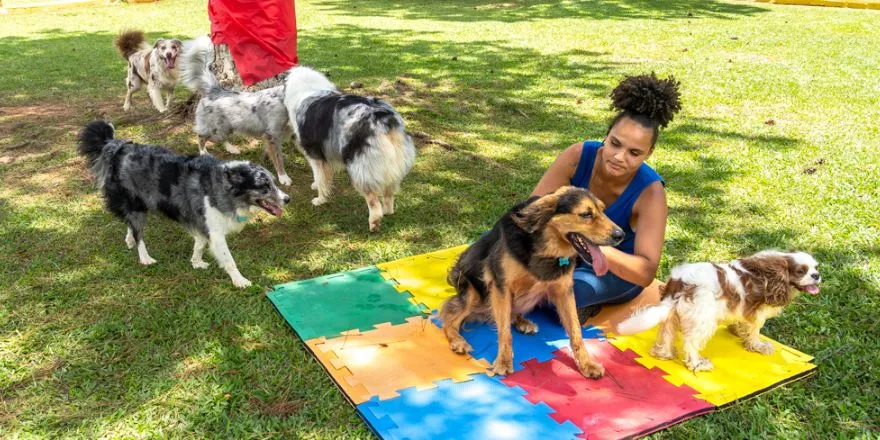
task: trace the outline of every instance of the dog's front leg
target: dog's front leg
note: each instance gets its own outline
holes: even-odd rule
[[[154,83],[150,83],[147,87],[147,91],[154,106],[160,113],[164,113],[166,110],[163,100],[161,89],[156,85]]]
[[[511,325],[512,293],[503,288],[498,288],[493,280],[486,283],[489,285],[489,293],[493,317],[497,327],[498,337],[498,349],[496,358],[493,364],[493,372],[498,375],[507,375],[513,373],[513,358]]]
[[[765,317],[758,316],[752,321],[746,321],[739,323],[740,327],[737,329],[740,333],[738,336],[742,338],[744,347],[749,351],[760,353],[766,355],[771,355],[774,351],[774,347],[770,342],[761,340],[760,335],[760,331],[765,322]]]
[[[230,252],[224,235],[220,234],[211,234],[209,239],[211,250],[217,262],[228,274],[232,280],[233,284],[237,287],[244,288],[249,287],[252,283],[241,275]]]
[[[208,239],[200,235],[194,235],[194,244],[193,253],[191,259],[191,263],[194,268],[199,269],[205,269],[209,267],[209,263],[208,263],[203,260],[203,256],[204,250],[208,242]]]
[[[600,379],[604,374],[604,367],[592,359],[585,346],[577,316],[577,310],[573,291],[572,284],[567,285],[562,288],[557,288],[551,292],[549,298],[556,308],[560,320],[570,339],[572,351],[580,371],[584,376],[594,379]]]
[[[167,94],[167,95],[165,103],[165,108],[166,110],[170,108],[170,105],[172,100],[175,87],[173,85],[164,90]]]

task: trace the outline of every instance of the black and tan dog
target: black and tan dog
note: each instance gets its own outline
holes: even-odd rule
[[[493,366],[494,373],[505,376],[513,371],[513,354],[510,324],[512,319],[517,330],[526,334],[535,334],[539,328],[523,316],[542,301],[549,300],[556,308],[561,322],[569,336],[573,353],[582,374],[595,379],[605,374],[602,365],[592,360],[585,348],[578,321],[574,296],[572,275],[578,254],[587,261],[602,262],[601,266],[608,267],[598,246],[619,244],[625,233],[603,213],[604,205],[587,190],[569,186],[543,196],[535,196],[514,207],[498,221],[490,232],[482,237],[464,252],[450,271],[448,281],[458,293],[444,303],[440,312],[444,331],[453,352],[464,354],[472,349],[459,332],[463,321],[494,321],[498,329],[498,354]]]

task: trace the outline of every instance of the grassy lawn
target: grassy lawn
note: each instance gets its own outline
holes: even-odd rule
[[[147,244],[158,265],[143,268],[123,243],[125,227],[106,213],[75,149],[74,138],[83,123],[104,116],[116,124],[119,136],[191,153],[198,151],[189,121],[157,117],[143,91],[135,97],[133,112],[123,114],[125,63],[114,50],[112,38],[121,28],[143,28],[150,36],[196,37],[209,31],[205,1],[167,0],[143,5],[114,4],[47,13],[0,16],[0,372],[0,437],[368,438],[372,436],[316,361],[312,360],[263,295],[274,284],[358,267],[464,243],[475,238],[514,202],[524,198],[558,152],[576,140],[601,138],[610,115],[607,95],[622,75],[649,71],[674,75],[682,82],[684,110],[663,134],[651,162],[667,180],[671,213],[661,275],[684,260],[722,260],[766,248],[808,250],[818,256],[827,281],[819,297],[803,297],[767,326],[767,335],[817,357],[818,375],[657,434],[656,438],[832,438],[880,436],[880,230],[880,57],[880,12],[708,0],[655,2],[632,0],[569,1],[409,0],[297,0],[301,62],[328,72],[338,85],[363,82],[361,93],[385,97],[403,113],[410,130],[421,130],[458,148],[458,152],[425,144],[398,200],[398,213],[387,219],[380,235],[367,233],[367,208],[343,177],[331,204],[311,207],[310,172],[301,157],[288,149],[293,202],[282,218],[257,220],[229,242],[240,269],[256,285],[244,292],[234,288],[217,265],[198,273],[189,266],[191,240],[178,226],[154,216],[147,230]],[[261,162],[261,145],[253,142],[242,156]]]

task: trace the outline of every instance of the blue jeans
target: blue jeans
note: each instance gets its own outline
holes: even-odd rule
[[[595,274],[591,265],[580,262],[573,273],[574,283],[574,294],[577,307],[581,308],[587,306],[603,304],[619,304],[627,302],[635,298],[643,291],[643,287],[633,284],[618,277],[610,272],[601,277]]]

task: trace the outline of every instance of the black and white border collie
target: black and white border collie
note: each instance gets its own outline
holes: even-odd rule
[[[326,203],[330,195],[334,171],[344,168],[348,173],[354,187],[366,200],[369,211],[369,230],[375,232],[379,230],[383,215],[394,214],[394,196],[399,190],[402,181],[414,164],[416,151],[411,138],[406,134],[403,119],[391,105],[376,98],[342,94],[324,75],[308,67],[295,67],[289,71],[286,81],[284,102],[297,140],[297,146],[304,154],[313,172],[314,181],[311,187],[319,193],[311,202],[316,206]]]

